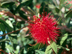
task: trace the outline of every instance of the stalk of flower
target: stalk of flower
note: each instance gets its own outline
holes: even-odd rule
[[[64,6],[70,5],[68,4],[72,4],[72,1],[68,0],[64,3],[68,3]],[[72,6],[68,9],[70,10],[72,7]]]
[[[29,29],[32,36],[31,36],[35,41],[36,39],[37,43],[50,44],[51,41],[55,41],[55,43],[58,36],[59,36],[58,31],[59,33],[58,29],[59,29],[57,26],[57,21],[56,20],[51,14],[51,17],[49,12],[49,14],[45,14],[45,13],[41,15],[40,16],[42,17],[33,16],[34,20],[34,21],[31,22],[33,23],[29,23]]]
[[[36,6],[37,9],[40,9],[40,6],[42,5],[38,4]]]

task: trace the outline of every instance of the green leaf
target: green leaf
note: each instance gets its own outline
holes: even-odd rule
[[[25,1],[27,2],[22,3],[16,8],[15,12],[16,14],[18,10],[19,11],[21,7],[29,5],[31,2],[31,0],[29,1]]]
[[[2,15],[0,13],[0,18],[2,18]]]
[[[35,50],[36,53],[34,54],[46,54],[44,52],[39,50]]]
[[[13,48],[11,45],[6,44],[6,48],[9,53],[11,52],[12,53],[14,49]]]
[[[6,20],[6,22],[12,29],[13,27],[13,26],[10,20]]]
[[[11,37],[13,36],[9,37],[9,40],[14,44],[18,44],[18,43],[17,39],[13,38],[15,36]]]
[[[48,3],[47,5],[44,1],[43,3],[42,1],[41,6],[39,10],[39,13],[42,14],[43,12],[47,12],[48,13],[52,11],[49,9]]]
[[[60,0],[60,6],[58,7],[62,8],[64,5],[65,0]]]
[[[55,8],[55,10],[58,14],[60,10],[57,8]]]
[[[64,49],[59,49],[58,54],[61,54],[63,50]]]
[[[13,38],[12,41],[14,44],[18,44],[17,41],[17,39]]]
[[[37,44],[29,48],[27,53],[31,53],[33,51],[37,49],[39,49],[45,46],[46,45],[44,45],[41,43],[37,43]]]
[[[51,45],[48,45],[45,51],[45,54],[51,54],[52,50]]]
[[[1,42],[8,41],[5,39],[1,40],[0,41]]]
[[[45,7],[45,3],[43,2],[41,5],[40,11],[39,9],[40,14],[42,14],[42,13],[45,8],[43,7]]]
[[[67,32],[66,35],[65,33],[61,39],[60,44],[61,46],[67,38],[68,36]]]
[[[52,49],[50,49],[48,53],[49,54],[53,53],[52,52]]]
[[[52,42],[51,45],[52,50],[53,49],[56,54],[57,54],[57,46],[55,42]]]
[[[20,4],[22,1],[23,0],[19,0]]]
[[[67,27],[71,29],[72,29],[72,20],[70,18],[67,24]]]
[[[17,34],[11,34],[12,37],[19,35]]]
[[[8,3],[3,3],[1,7],[4,8],[8,8],[10,11],[11,12],[14,14],[15,14],[15,10],[16,6],[15,5],[14,6],[15,2],[6,2]]]
[[[9,2],[7,3],[3,3],[1,7],[4,8],[8,8],[14,4],[14,2]]]
[[[16,23],[17,28],[21,28],[21,23],[19,22]]]
[[[33,49],[31,50],[39,49],[37,48],[41,45],[39,43],[37,44],[36,45],[29,48],[29,49]]]
[[[69,11],[66,16],[66,18],[71,17],[72,17],[72,11]]]
[[[63,4],[65,1],[66,0],[60,0],[60,4]]]
[[[72,39],[72,38],[68,38],[67,41],[71,41]]]
[[[20,10],[19,13],[19,15],[23,18],[27,20],[27,16],[23,15],[26,14],[24,12]]]
[[[12,30],[12,29],[6,22],[1,19],[0,18],[0,22],[3,23],[7,30],[7,32],[11,32]]]
[[[5,27],[3,23],[0,23],[0,29],[1,31],[5,31]]]

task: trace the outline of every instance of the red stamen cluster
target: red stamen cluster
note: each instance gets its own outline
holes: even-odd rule
[[[57,37],[58,35],[59,37],[58,30],[60,28],[57,28],[57,23],[54,18],[53,16],[48,16],[51,14],[45,15],[44,14],[39,18],[35,16],[34,17],[34,21],[31,23],[29,25],[30,32],[34,40],[37,40],[38,43],[41,43],[46,44],[44,43],[48,44],[48,41],[52,41],[50,40],[56,41]]]

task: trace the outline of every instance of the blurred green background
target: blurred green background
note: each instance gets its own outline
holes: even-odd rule
[[[71,0],[0,0],[0,54],[72,54],[72,7],[71,9],[72,5]],[[28,25],[29,21],[29,20],[33,20],[33,16],[35,16],[33,15],[40,16],[38,15],[43,13],[43,10],[48,13],[52,12],[51,13],[51,15],[55,15],[54,16],[58,22],[58,26],[60,29],[60,36],[58,38],[56,43],[54,42],[50,45],[46,46],[48,45],[44,45],[41,43],[35,43],[37,42],[32,39],[30,34],[29,33]]]

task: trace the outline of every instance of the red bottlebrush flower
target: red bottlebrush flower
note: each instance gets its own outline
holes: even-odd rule
[[[57,23],[53,17],[54,16],[48,16],[51,14],[46,15],[44,14],[40,17],[42,18],[39,18],[35,16],[34,17],[34,21],[33,22],[29,24],[29,29],[32,36],[35,41],[36,39],[38,43],[48,44],[48,41],[52,41],[50,40],[56,41],[57,37],[58,35],[59,37],[58,30],[60,28],[57,28]]]
[[[40,4],[37,4],[36,7],[37,8],[39,9],[40,8]]]

